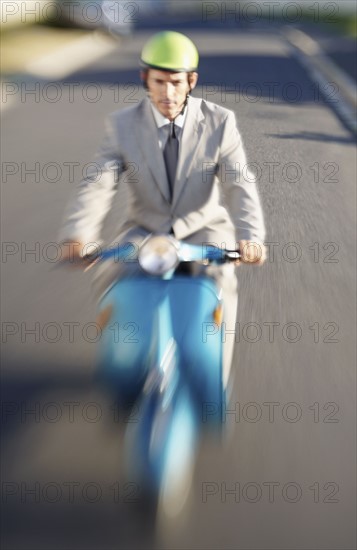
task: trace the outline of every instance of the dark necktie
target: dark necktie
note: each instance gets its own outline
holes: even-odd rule
[[[172,199],[175,179],[177,167],[179,146],[179,143],[176,135],[174,122],[171,122],[169,130],[169,135],[163,152],[167,175],[169,183],[171,197]]]

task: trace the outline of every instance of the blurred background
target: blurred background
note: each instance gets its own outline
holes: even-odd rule
[[[2,259],[1,310],[2,332],[1,388],[2,396],[2,506],[1,545],[4,550],[37,550],[146,548],[231,550],[235,549],[350,550],[356,546],[355,431],[356,168],[356,9],[354,1],[248,1],[224,2],[144,0],[136,1],[12,0],[1,3],[1,134],[2,178],[1,199]],[[116,409],[113,395],[97,383],[96,353],[98,338],[95,303],[91,289],[91,274],[54,268],[59,257],[58,236],[66,204],[86,171],[102,138],[106,114],[136,104],[145,96],[138,72],[141,48],[150,35],[161,29],[178,30],[190,36],[200,51],[199,83],[193,94],[235,111],[251,168],[257,179],[266,219],[269,259],[263,268],[240,267],[239,315],[236,330],[235,379],[231,397],[236,409],[226,416],[228,435],[223,448],[207,442],[200,454],[190,503],[182,518],[168,524],[158,539],[133,505],[138,489],[121,480],[121,434],[129,420]],[[126,210],[125,183],[120,189],[102,235],[108,241]]]

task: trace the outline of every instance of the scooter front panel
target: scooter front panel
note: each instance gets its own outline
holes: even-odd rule
[[[153,330],[154,316],[163,298],[163,289],[158,287],[158,280],[143,278],[129,278],[118,281],[106,294],[100,304],[100,310],[111,307],[111,316],[104,328],[99,348],[99,363],[103,374],[111,379],[113,383],[118,385],[123,393],[127,391],[134,394],[136,388],[141,388],[147,375],[148,370],[154,359],[156,335]]]
[[[138,277],[119,280],[106,294],[100,305],[101,309],[111,306],[111,316],[103,330],[103,336],[100,343],[99,359],[104,373],[112,379],[123,391],[135,392],[136,388],[141,388],[149,369],[153,367],[158,358],[157,349],[166,347],[160,339],[169,337],[171,333],[179,348],[179,368],[196,395],[199,406],[204,412],[206,406],[220,410],[222,400],[222,336],[221,327],[215,322],[213,314],[219,304],[216,283],[208,277],[197,277],[177,276],[168,280],[152,277]],[[161,307],[166,299],[169,303],[170,329],[163,334],[158,334],[157,311],[166,309]],[[221,417],[217,413],[217,421]]]
[[[223,395],[222,372],[222,333],[221,328],[214,319],[214,311],[220,303],[217,293],[217,287],[214,281],[207,277],[177,277],[172,280],[169,288],[173,327],[176,341],[180,350],[181,366],[189,384],[195,393],[202,415],[203,422],[207,421],[204,412],[207,407],[216,411],[216,415],[209,414],[209,418],[215,422],[221,420],[221,410]]]

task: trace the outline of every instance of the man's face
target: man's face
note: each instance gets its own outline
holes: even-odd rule
[[[187,73],[183,72],[182,73],[163,71],[149,68],[147,78],[147,84],[151,101],[161,114],[172,121],[181,111],[187,95],[190,90]],[[192,90],[197,80],[197,76],[195,72],[191,84]]]

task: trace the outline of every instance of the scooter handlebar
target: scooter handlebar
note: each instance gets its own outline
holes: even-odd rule
[[[225,257],[227,262],[234,262],[238,261],[241,257],[240,251],[239,250],[235,251],[230,251],[226,250],[225,253]]]
[[[115,262],[126,261],[133,262],[138,261],[144,269],[144,270],[156,275],[163,274],[178,266],[180,263],[191,262],[195,262],[207,264],[214,264],[221,265],[226,263],[237,262],[241,256],[239,251],[222,249],[209,244],[199,245],[194,245],[174,240],[170,238],[171,242],[169,246],[174,255],[168,265],[160,271],[156,272],[157,267],[161,262],[160,257],[162,253],[158,252],[158,259],[154,261],[155,269],[152,271],[148,265],[144,266],[140,260],[140,249],[136,244],[128,242],[109,249],[98,249],[94,252],[81,257],[75,257],[71,259],[61,260],[56,267],[70,264],[74,267],[81,268],[85,271],[92,268],[97,263],[111,259]],[[165,250],[163,253],[165,258]]]
[[[222,249],[212,245],[207,244],[201,245],[194,245],[178,241],[176,241],[178,244],[178,256],[179,262],[191,262],[195,261],[199,262],[220,263],[236,262],[241,256],[239,250],[230,250]],[[105,249],[86,256],[85,259],[86,263],[95,263],[99,261],[105,261],[111,259],[118,261],[123,261],[127,260],[134,261],[138,259],[139,251],[134,243],[124,243],[113,248]]]

